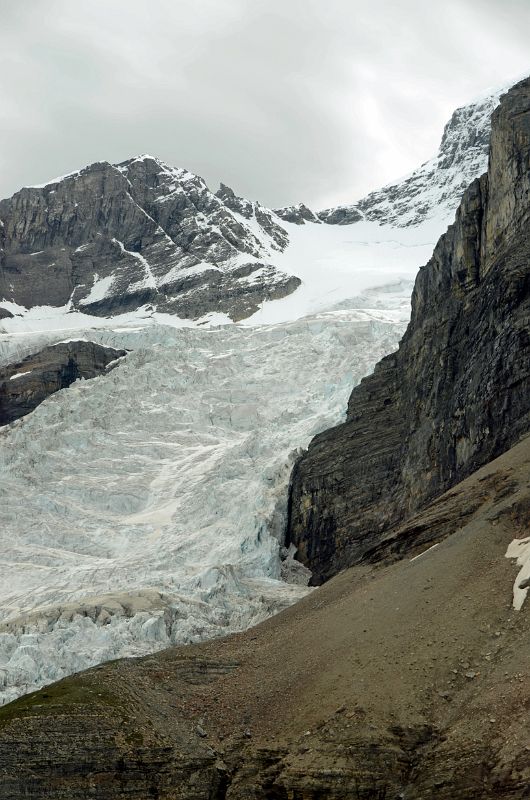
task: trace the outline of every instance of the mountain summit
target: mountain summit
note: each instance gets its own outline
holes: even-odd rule
[[[2,251],[0,265],[0,296],[22,306],[68,306],[91,314],[108,316],[149,304],[184,317],[198,317],[211,312],[225,312],[236,320],[251,314],[265,298],[281,297],[297,288],[298,278],[282,274],[269,262],[274,253],[286,247],[287,236],[267,210],[261,208],[252,228],[209,190],[202,179],[184,169],[175,169],[146,154],[116,165],[101,162],[41,187],[26,187],[0,205]]]

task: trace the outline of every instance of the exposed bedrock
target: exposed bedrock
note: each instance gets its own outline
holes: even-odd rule
[[[15,363],[0,368],[0,425],[5,425],[31,412],[50,395],[69,386],[79,378],[89,379],[105,373],[113,361],[126,355],[126,351],[102,346],[93,342],[83,341],[71,341],[50,346]]]
[[[287,539],[298,547],[298,558],[314,572],[314,582],[321,582],[345,567],[370,557],[385,532],[516,442],[530,427],[530,79],[526,79],[509,91],[493,115],[488,173],[468,186],[453,224],[439,241],[430,262],[419,272],[413,293],[411,321],[398,350],[382,360],[351,394],[346,423],[317,435],[294,468],[291,482]]]
[[[278,215],[282,220],[299,225],[303,225],[307,222],[320,223],[319,215],[317,215],[303,203],[300,203],[295,205],[274,209],[274,213]]]

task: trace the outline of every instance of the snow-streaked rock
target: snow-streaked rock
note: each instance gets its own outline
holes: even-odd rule
[[[367,196],[357,203],[314,212],[302,203],[273,211],[241,197],[223,183],[214,195],[202,178],[182,168],[173,167],[147,154],[113,165],[103,161],[38,187],[26,187],[0,205],[0,299],[29,308],[50,305],[99,316],[114,316],[150,306],[160,312],[196,319],[208,314],[224,314],[237,321],[253,316],[263,302],[289,297],[304,279],[285,251],[297,228],[302,228],[309,246],[314,241],[313,227],[345,227],[348,231],[367,222],[396,229],[428,226],[436,228],[435,241],[451,221],[465,187],[486,169],[491,114],[504,90],[496,90],[455,111],[444,132],[438,154],[407,177]],[[0,317],[10,312],[5,302],[1,302]],[[377,231],[367,240],[379,244]]]
[[[43,305],[65,306],[96,315],[116,315],[149,303],[173,313],[192,318],[213,312],[227,313],[235,320],[249,316],[263,299],[284,296],[295,289],[299,282],[296,276],[280,273],[272,262],[273,256],[287,244],[287,235],[278,218],[255,203],[247,219],[243,218],[209,190],[202,178],[184,169],[171,167],[158,159],[145,155],[114,165],[103,161],[40,187],[26,187],[0,204],[0,298],[30,308]]]
[[[438,219],[447,226],[452,220],[463,193],[471,181],[486,171],[491,124],[491,115],[499,103],[501,97],[510,87],[512,83],[490,90],[469,104],[457,109],[445,126],[438,154],[408,175],[368,195],[355,203],[324,210],[317,214],[324,223],[338,225],[352,224],[365,219],[397,227],[419,226],[429,221]]]
[[[391,184],[363,198],[357,205],[367,219],[402,227],[419,225],[432,218],[442,218],[448,224],[453,218],[463,193],[472,180],[486,171],[487,167],[492,114],[509,86],[504,86],[455,111],[445,128],[437,155],[400,181]]]

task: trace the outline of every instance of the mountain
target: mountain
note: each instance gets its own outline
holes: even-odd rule
[[[305,595],[308,572],[292,557],[296,546],[283,547],[289,476],[298,448],[307,446],[314,434],[342,421],[350,390],[385,355],[396,348],[409,316],[411,281],[432,253],[431,239],[446,227],[443,216],[404,229],[362,219],[354,225],[323,224],[304,206],[273,212],[238,196],[224,184],[214,196],[197,177],[144,157],[114,167],[104,164],[27,193],[27,198],[61,195],[60,208],[69,208],[78,240],[60,246],[74,258],[95,221],[107,220],[107,243],[119,228],[122,242],[141,223],[148,231],[154,216],[175,241],[201,223],[199,234],[188,237],[195,256],[183,255],[189,264],[205,248],[211,261],[229,255],[220,272],[234,259],[251,257],[228,242],[232,223],[241,227],[241,247],[267,246],[280,273],[298,275],[303,283],[287,297],[262,302],[243,326],[202,327],[202,321],[220,321],[218,314],[185,323],[173,314],[137,307],[130,284],[123,294],[114,294],[114,283],[99,300],[68,305],[27,309],[6,300],[0,349],[11,406],[25,405],[23,386],[36,401],[76,372],[68,368],[75,342],[89,339],[95,346],[128,353],[116,369],[52,394],[30,415],[0,431],[0,492],[4,518],[0,534],[0,570],[7,576],[0,587],[0,694],[3,701],[101,661],[219,635],[252,625]],[[27,218],[28,237],[43,224],[47,245],[68,235],[65,212],[53,227]],[[163,248],[146,233],[138,245],[164,276]],[[198,295],[214,297],[207,279],[185,294],[190,309]],[[75,211],[86,191],[87,208],[79,220]],[[33,252],[44,243],[36,238],[29,249]],[[101,317],[129,307],[131,312]],[[7,205],[21,202],[20,192]]]
[[[297,547],[300,559],[311,569],[318,583],[347,565],[378,556],[387,532],[444,491],[511,446],[530,429],[530,248],[528,242],[530,211],[530,81],[525,80],[510,91],[494,114],[488,173],[472,182],[464,195],[454,223],[441,238],[429,263],[419,271],[412,298],[412,318],[398,350],[381,361],[351,394],[346,423],[318,435],[293,471],[289,506],[288,541]]]
[[[264,299],[284,296],[295,289],[300,280],[279,272],[269,263],[275,252],[283,250],[288,237],[269,212],[255,203],[252,214],[252,228],[217,197],[210,192],[201,178],[182,169],[175,169],[148,155],[117,164],[98,163],[41,187],[26,187],[9,199],[0,202],[1,237],[0,294],[5,299],[27,308],[37,305],[65,306],[98,315],[111,315],[154,302],[161,310],[196,318],[212,312],[229,313],[234,320],[250,315]]]
[[[296,297],[312,291],[311,303],[293,301],[298,315],[312,311],[323,290],[312,274],[322,275],[326,251],[340,252],[340,263],[327,277],[328,284],[339,285],[340,300],[345,300],[345,272],[363,267],[367,243],[398,242],[404,247],[433,244],[451,219],[465,187],[486,168],[491,113],[502,92],[496,91],[456,111],[446,126],[438,155],[403,180],[372,194],[351,206],[341,206],[316,213],[303,204],[272,210],[238,196],[224,183],[214,195],[199,176],[146,155],[117,164],[98,163],[40,187],[27,187],[0,203],[0,318],[7,313],[28,317],[27,309],[45,306],[61,308],[64,312],[109,317],[146,308],[188,319],[247,319],[264,307],[296,292]],[[332,228],[354,225],[359,247],[351,251],[351,235]],[[419,254],[408,277],[413,277],[421,261]],[[396,260],[384,255],[380,263]]]
[[[341,206],[319,212],[318,217],[329,224],[350,224],[363,218],[380,223],[400,227],[416,227],[431,219],[443,217],[447,222],[451,221],[458,206],[463,193],[471,181],[485,171],[487,166],[492,113],[497,106],[501,96],[510,86],[505,86],[484,95],[472,103],[456,109],[445,127],[438,152],[435,156],[406,177],[366,196],[351,206]]]
[[[187,639],[192,641],[250,625],[304,594],[300,602],[245,632],[134,659],[117,660],[47,687],[0,709],[0,800],[29,796],[63,798],[270,798],[407,798],[411,800],[522,800],[528,795],[528,639],[530,426],[529,371],[530,82],[529,78],[508,91],[493,116],[488,173],[470,184],[451,226],[416,279],[411,320],[399,348],[349,393],[378,348],[388,353],[398,335],[398,317],[382,286],[360,303],[337,306],[289,324],[201,329],[107,327],[91,333],[103,344],[132,350],[116,369],[52,395],[31,414],[2,430],[3,573],[0,675],[4,690],[13,691],[78,668],[83,658],[111,658],[124,643],[128,655]],[[346,422],[319,434],[295,465],[287,510],[285,487],[295,448],[339,414],[340,398],[350,395]],[[311,591],[279,581],[293,573],[300,582],[308,572],[293,562],[294,549],[325,585]],[[320,223],[292,225],[301,237],[344,228]],[[286,511],[289,525],[280,566],[280,541]],[[39,342],[59,334],[48,331],[30,339]]]

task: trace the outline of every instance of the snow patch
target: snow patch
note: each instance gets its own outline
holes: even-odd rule
[[[149,263],[143,255],[137,252],[128,250],[125,247],[124,243],[113,237],[112,242],[118,246],[122,254],[126,254],[134,258],[141,263],[144,269],[145,276],[143,281],[138,282],[133,285],[135,289],[144,288],[156,288],[157,284]]]
[[[14,374],[10,376],[10,380],[14,380],[29,374],[33,371],[31,370],[30,370],[23,372]]]
[[[109,295],[114,280],[114,276],[107,276],[103,278],[99,278],[97,272],[94,276],[94,282],[87,296],[79,300],[79,305],[87,305],[102,300]]]
[[[29,185],[24,188],[36,188],[43,189],[61,182],[67,179],[72,177],[77,176],[84,170],[79,169],[69,173],[56,177],[46,181],[46,183]]]
[[[508,547],[505,557],[511,559],[515,559],[517,564],[520,568],[514,583],[513,592],[513,606],[515,610],[521,610],[527,596],[530,585],[530,536],[522,539],[514,539]]]

